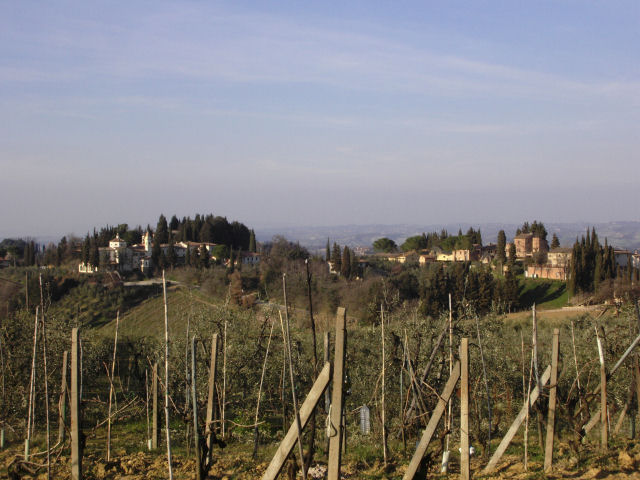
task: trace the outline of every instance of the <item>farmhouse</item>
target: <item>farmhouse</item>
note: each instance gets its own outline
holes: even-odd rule
[[[531,265],[527,267],[525,274],[526,278],[538,278],[547,279],[567,281],[567,267],[561,266],[557,266],[545,265],[541,266],[537,265]]]
[[[564,247],[558,247],[550,250],[547,255],[547,262],[550,266],[557,267],[563,267],[567,268],[569,266],[572,256],[572,249]]]
[[[523,258],[530,257],[539,252],[545,253],[549,251],[548,245],[546,240],[538,236],[531,233],[521,233],[514,238],[514,242],[516,250],[516,258]]]

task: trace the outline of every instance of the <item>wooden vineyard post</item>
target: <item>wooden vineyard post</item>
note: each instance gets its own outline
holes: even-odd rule
[[[151,448],[154,450],[158,448],[158,436],[159,438],[158,426],[158,365],[156,361],[153,366],[152,377],[152,425],[151,444]]]
[[[340,306],[337,310],[336,321],[335,344],[334,355],[333,376],[332,399],[330,407],[328,432],[329,436],[329,448],[327,478],[329,480],[340,480],[340,473],[343,435],[342,434],[343,387],[344,383],[344,367],[346,348],[346,309]]]
[[[25,443],[25,450],[24,457],[25,461],[29,461],[31,439],[34,420],[33,422],[35,387],[36,363],[39,314],[39,306],[36,306],[34,326],[33,343],[33,349],[31,371],[29,396],[27,422],[27,427]]]
[[[307,425],[314,410],[320,401],[324,392],[328,385],[331,379],[331,364],[326,362],[323,368],[302,405],[299,412],[302,429]],[[262,477],[262,480],[275,480],[279,475],[286,460],[291,453],[298,439],[298,428],[296,422],[294,421],[279,446],[270,463]]]
[[[460,378],[461,386],[460,429],[460,447],[461,451],[460,464],[460,479],[467,480],[470,478],[470,471],[469,462],[470,458],[469,443],[469,399],[468,364],[468,338],[462,338],[460,348],[460,359],[461,369]]]
[[[430,441],[446,408],[448,402],[455,388],[460,377],[460,361],[456,361],[453,367],[451,375],[445,386],[443,391],[424,431],[410,463],[403,477],[403,480],[412,480],[415,476],[422,460],[425,454]]]
[[[550,385],[550,389],[548,410],[544,466],[544,470],[548,472],[552,469],[554,440],[555,418],[557,389],[559,342],[559,329],[555,328],[553,333],[552,350],[552,359]]]
[[[212,454],[212,449],[215,429],[213,421],[214,421],[215,403],[216,398],[215,391],[215,384],[217,369],[218,339],[218,333],[212,335],[211,348],[211,354],[209,375],[208,382],[208,394],[206,416],[205,418],[206,422],[205,431],[207,447],[207,465],[211,464]]]
[[[485,475],[491,472],[495,467],[497,463],[506,450],[527,415],[530,408],[537,400],[540,394],[539,386],[535,386],[516,418],[502,440],[485,468],[483,469],[482,474]],[[540,384],[543,388],[550,379],[551,371],[551,366],[548,366],[544,372],[540,380]]]
[[[162,273],[164,308],[164,330],[165,338],[164,347],[165,351],[164,360],[165,373],[164,378],[165,383],[164,394],[164,405],[165,427],[166,434],[167,454],[169,480],[173,480],[172,459],[171,441],[170,432],[169,403],[169,342],[168,319],[168,310],[166,284],[165,274],[164,269]]]
[[[115,328],[114,341],[113,358],[111,367],[109,396],[108,409],[107,441],[107,454],[106,458],[109,462],[111,458],[111,441],[112,419],[112,403],[115,392],[114,387],[114,382],[115,368],[117,348],[118,334],[119,320],[119,311],[117,311],[116,325]]]
[[[330,360],[330,332],[326,331],[324,334],[323,355],[324,363],[328,363]],[[330,411],[331,393],[331,389],[330,385],[325,389],[324,396],[324,404],[325,414],[328,414]],[[326,451],[328,454],[329,448],[330,438],[327,436],[326,443]]]
[[[197,398],[196,381],[196,350],[195,346],[196,338],[194,335],[191,340],[191,386],[192,410],[194,429],[193,433],[194,437],[194,446],[196,461],[196,480],[202,480],[203,476],[203,471],[202,466],[201,455],[198,420]]]
[[[601,448],[606,451],[608,446],[608,437],[607,404],[607,378],[603,347],[602,342],[602,338],[604,338],[604,329],[601,327],[596,327],[596,337],[598,349],[600,365],[601,383],[600,387],[601,401],[600,413],[601,431]]]
[[[385,413],[385,365],[384,324],[384,309],[381,304],[381,342],[382,358],[381,373],[382,377],[381,382],[381,413],[382,433],[383,455],[384,465],[386,469],[388,459],[387,450],[387,437]]]
[[[79,366],[80,362],[79,347],[79,333],[78,328],[72,328],[72,335],[71,360],[71,431],[71,476],[72,480],[82,480],[82,459],[81,436],[81,416],[80,393],[80,370]]]
[[[617,370],[624,362],[635,348],[640,342],[640,335],[638,335],[614,365],[606,376],[607,380],[612,377]],[[599,408],[592,416],[589,422],[583,427],[585,434],[588,434],[601,418],[601,413]],[[598,385],[592,392],[593,396],[600,392],[601,385]]]
[[[61,385],[58,408],[59,412],[59,422],[58,439],[58,443],[63,444],[65,437],[65,429],[66,407],[67,383],[68,355],[68,352],[66,349],[63,353],[62,368],[62,376]]]
[[[330,362],[330,332],[324,332],[324,342],[323,346],[324,348],[323,353],[323,357],[324,363]],[[328,413],[331,400],[330,393],[330,386],[324,391],[324,403],[325,413]]]

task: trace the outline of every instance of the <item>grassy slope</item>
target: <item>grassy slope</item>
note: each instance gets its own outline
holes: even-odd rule
[[[568,295],[565,282],[541,279],[526,279],[520,276],[519,280],[520,290],[520,303],[522,307],[528,308],[535,302],[537,307],[541,309],[552,309],[561,308],[567,304],[568,299]]]
[[[129,310],[120,318],[119,333],[122,337],[142,337],[149,336],[164,337],[164,304],[162,295],[158,295],[145,301]],[[186,331],[186,325],[183,320],[184,314],[193,310],[192,304],[207,311],[216,309],[214,305],[206,300],[200,295],[191,294],[183,289],[175,287],[168,289],[168,309],[169,329],[172,334],[179,335],[184,335]],[[115,319],[97,329],[100,333],[111,336],[115,327]]]

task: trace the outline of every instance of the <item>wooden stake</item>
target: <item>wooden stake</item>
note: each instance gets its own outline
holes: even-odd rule
[[[330,361],[330,332],[324,332],[323,357],[325,365]],[[324,404],[325,414],[330,414],[331,390],[331,385],[329,384],[324,393]],[[327,436],[326,441],[326,449],[327,455],[329,450],[330,438],[331,437]]]
[[[329,362],[330,354],[330,332],[324,332],[323,357],[324,363]],[[330,401],[331,403],[330,390],[330,386],[325,390],[324,397],[324,403],[325,413],[329,413]]]
[[[452,404],[451,399],[449,399],[446,418],[445,421],[445,427],[447,432],[442,462],[441,473],[448,473],[448,468],[450,452],[450,433],[452,425]],[[451,293],[448,294],[449,310],[449,325],[449,375],[451,376],[453,365],[453,350],[452,313],[452,298]]]
[[[259,436],[258,423],[259,415],[259,411],[261,396],[262,389],[266,368],[268,355],[274,326],[274,322],[272,322],[268,339],[262,370],[257,400],[255,418],[254,425],[255,423],[254,432],[254,445],[252,457],[255,459],[257,455]]]
[[[224,439],[226,435],[226,369],[227,347],[227,323],[226,319],[224,325],[223,348],[223,367],[222,371],[223,377],[223,384],[221,412],[221,434]]]
[[[346,309],[342,307],[338,307],[336,317],[336,325],[334,357],[332,399],[329,415],[328,434],[330,438],[329,447],[327,480],[339,480],[340,476],[343,434],[342,433],[343,390],[344,382],[344,367],[346,351]]]
[[[318,376],[300,409],[300,416],[301,424],[303,428],[307,425],[312,412],[318,404],[331,379],[331,363],[326,363]],[[279,474],[286,460],[291,453],[297,441],[297,425],[294,421],[279,446],[270,463],[262,477],[262,480],[275,480]]]
[[[111,446],[112,408],[112,404],[114,392],[114,384],[113,384],[115,372],[116,357],[118,336],[119,320],[119,311],[117,311],[116,324],[115,328],[114,341],[113,355],[110,378],[109,379],[110,383],[109,396],[108,413],[107,436],[107,461],[110,461]]]
[[[32,361],[30,381],[30,388],[28,408],[28,413],[26,434],[25,447],[25,453],[24,455],[25,461],[29,461],[30,447],[30,442],[32,433],[33,411],[34,406],[35,386],[36,363],[37,345],[38,323],[39,306],[36,306],[35,318],[34,325],[33,344]]]
[[[448,330],[448,319],[444,325],[439,336],[438,337],[433,348],[429,359],[425,367],[422,372],[420,380],[421,381],[417,383],[426,382],[428,376],[431,368],[436,357],[439,351],[446,334]],[[414,396],[412,399],[411,404],[408,410],[407,415],[408,418],[411,419],[413,415],[419,404],[419,400]]]
[[[289,367],[290,379],[295,422],[296,422],[298,435],[298,442],[301,465],[301,469],[303,473],[303,479],[307,479],[306,469],[303,451],[302,434],[302,428],[298,410],[298,405],[295,390],[295,386],[292,362],[290,330],[289,321],[287,317],[286,322],[287,355]],[[282,324],[282,315],[280,315],[280,320]]]
[[[456,361],[453,367],[452,373],[448,380],[435,408],[424,431],[408,467],[403,477],[403,480],[411,480],[415,477],[426,451],[432,437],[444,412],[448,402],[455,388],[460,377],[460,362]]]
[[[551,470],[553,461],[554,433],[555,425],[556,398],[557,392],[558,366],[559,342],[559,329],[555,328],[553,333],[552,348],[552,359],[550,385],[550,389],[548,409],[546,437],[544,469],[547,472]]]
[[[468,372],[468,338],[461,338],[460,353],[461,377],[460,375],[461,389],[460,426],[460,444],[461,452],[460,467],[461,471],[460,478],[466,480],[470,479],[470,469],[469,462],[470,458],[469,443],[469,395]]]
[[[168,321],[168,310],[165,273],[163,269],[162,277],[163,285],[164,311],[164,322],[165,344],[165,389],[164,408],[166,433],[167,449],[168,471],[170,480],[173,480],[171,443],[170,435],[169,400],[169,394],[168,390],[169,386],[169,344]]]
[[[530,408],[537,400],[540,392],[537,385],[531,392],[527,400],[523,406],[518,415],[512,424],[507,433],[503,438],[487,465],[482,471],[482,475],[486,475],[494,469],[497,463],[506,450],[526,416]],[[549,380],[551,373],[551,366],[548,366],[541,378],[541,385],[545,386]]]
[[[155,451],[158,447],[159,432],[158,413],[159,408],[158,395],[158,364],[156,361],[153,365],[152,376],[152,424],[151,447]]]
[[[72,335],[71,360],[71,456],[71,476],[72,480],[82,480],[82,475],[81,421],[80,380],[80,376],[79,333],[78,328],[72,328]]]
[[[381,410],[382,432],[383,458],[385,468],[386,468],[388,459],[387,458],[387,435],[385,417],[385,357],[384,314],[383,306],[381,304],[381,335],[382,357],[382,364],[381,395]]]
[[[475,316],[477,333],[478,343],[480,351],[483,374],[484,381],[487,398],[488,418],[488,436],[487,445],[485,451],[485,456],[490,455],[491,443],[492,419],[492,409],[489,385],[487,373],[484,356],[483,348],[481,340],[478,315]]]
[[[146,411],[146,420],[147,432],[146,441],[147,449],[151,451],[151,432],[150,427],[149,404],[149,392],[148,371],[148,367],[145,370],[145,387],[146,399],[145,403]]]
[[[635,338],[635,339],[619,359],[606,376],[607,380],[611,378],[617,370],[623,363],[633,350],[640,342],[640,335]],[[592,416],[589,422],[583,427],[586,435],[594,427],[601,418],[601,413],[599,408]],[[601,386],[600,384],[592,391],[592,395],[595,395],[600,392]],[[640,384],[639,387],[640,390]]]
[[[64,442],[65,436],[66,401],[67,389],[67,380],[68,358],[68,352],[66,349],[63,353],[62,368],[62,376],[60,393],[59,400],[59,422],[58,439],[58,443],[62,444]]]
[[[216,398],[215,385],[217,370],[218,343],[218,333],[212,335],[211,346],[211,353],[209,374],[208,383],[208,397],[206,415],[206,423],[205,432],[207,444],[207,466],[211,465],[212,459],[212,453],[215,431],[214,418]]]
[[[46,326],[46,316],[44,308],[44,300],[42,282],[42,274],[39,278],[42,312],[42,337],[43,351],[44,383],[45,405],[46,435],[47,463],[47,480],[50,480],[51,476],[50,445],[50,430],[49,407],[48,384],[47,357]]]
[[[202,480],[204,476],[203,467],[201,456],[198,419],[197,399],[196,382],[196,353],[195,344],[196,338],[194,335],[191,340],[191,391],[192,403],[193,425],[194,448],[195,452],[197,469],[196,472],[196,480]]]
[[[601,379],[600,389],[601,399],[600,415],[601,429],[601,450],[606,451],[608,447],[608,437],[607,404],[607,378],[603,346],[601,336],[604,337],[604,329],[601,327],[596,327],[596,337],[599,355]]]
[[[571,323],[572,346],[573,352],[574,362],[576,373],[576,378],[578,393],[578,397],[581,419],[582,417],[582,400],[579,370],[576,352],[575,340],[574,329],[574,322],[572,318]]]

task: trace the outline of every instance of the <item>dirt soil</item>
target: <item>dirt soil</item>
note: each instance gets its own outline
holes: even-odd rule
[[[604,454],[593,447],[580,453],[580,458],[573,456],[560,444],[558,448],[559,458],[555,463],[553,471],[545,475],[540,460],[530,460],[528,472],[524,470],[521,456],[508,455],[504,457],[496,470],[486,477],[480,473],[487,461],[480,458],[472,458],[472,476],[476,478],[499,479],[531,479],[542,478],[557,479],[561,478],[584,479],[640,479],[640,442],[629,441]],[[130,454],[114,451],[113,460],[108,462],[102,457],[90,454],[83,458],[84,478],[99,480],[122,479],[127,480],[160,479],[168,478],[166,456],[144,452]],[[208,479],[225,480],[236,479],[240,480],[259,479],[269,462],[253,461],[248,453],[220,452],[209,474]],[[22,452],[18,445],[0,452],[0,478],[19,479],[46,479],[46,468],[37,466],[43,457],[35,455],[31,464],[22,462]],[[403,461],[385,467],[379,461],[371,465],[361,461],[347,461],[342,468],[342,477],[346,479],[399,479],[404,474],[408,461]],[[178,455],[173,458],[174,479],[195,479],[195,461]],[[70,479],[70,460],[65,454],[54,459],[51,470],[51,479]],[[459,466],[452,462],[450,475],[442,475],[432,470],[428,478],[458,478]],[[309,473],[309,478],[318,479],[324,478],[326,466],[320,463],[313,466]],[[289,478],[285,471],[280,478]],[[297,478],[302,478],[299,472]]]

